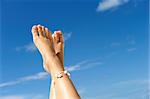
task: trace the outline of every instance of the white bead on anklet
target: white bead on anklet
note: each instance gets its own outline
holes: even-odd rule
[[[56,75],[55,74],[56,78],[62,78],[63,76],[63,72],[66,76],[67,74],[70,78],[70,73],[66,70],[64,71],[62,71],[58,73]]]

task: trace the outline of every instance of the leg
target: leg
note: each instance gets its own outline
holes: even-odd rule
[[[49,99],[56,99],[56,93],[54,85],[54,82],[52,80],[51,83],[50,92]]]
[[[48,39],[43,35],[45,31],[42,31],[42,26],[38,25],[39,26],[34,26],[32,30],[33,36],[33,40],[35,44],[39,50],[42,56],[45,63],[48,67],[48,72],[51,73],[52,79],[54,79],[55,83],[56,93],[58,99],[78,99],[80,98],[73,84],[70,79],[69,79],[67,75],[62,75],[64,76],[60,79],[56,79],[56,78],[55,74],[60,72],[63,71],[64,71],[64,69],[63,65],[58,56],[57,56],[53,47],[53,45],[52,41]]]
[[[59,31],[55,31],[53,35],[52,34],[53,39],[54,49],[56,54],[62,63],[63,65],[64,63],[64,39],[62,33]],[[50,90],[50,97],[49,95],[50,99],[56,99],[56,91],[54,86],[54,82],[52,80]],[[48,31],[47,33],[49,33]]]

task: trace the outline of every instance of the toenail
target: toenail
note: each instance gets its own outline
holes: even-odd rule
[[[61,33],[61,31],[59,30],[56,32]]]
[[[54,37],[54,34],[52,34],[52,37]]]
[[[37,26],[35,25],[31,28],[35,28]]]
[[[54,33],[55,35],[57,31],[54,31]]]
[[[39,24],[36,26],[41,27],[41,25]]]

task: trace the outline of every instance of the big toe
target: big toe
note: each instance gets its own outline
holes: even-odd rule
[[[40,25],[37,25],[37,29],[40,37],[45,37],[45,33],[44,26]]]
[[[34,39],[38,38],[38,30],[36,25],[35,24],[32,28],[32,32],[33,38]]]
[[[62,63],[63,65],[64,63],[64,39],[61,31],[55,31],[53,35],[53,40],[55,52],[58,57]]]
[[[46,29],[45,27],[46,38],[50,40],[52,43],[53,41],[52,34],[47,27]]]
[[[56,55],[58,53],[59,53],[63,52],[64,48],[64,39],[61,31],[55,31],[53,36],[53,40],[55,48]]]

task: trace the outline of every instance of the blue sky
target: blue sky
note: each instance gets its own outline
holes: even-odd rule
[[[3,0],[1,8],[1,54],[1,62],[0,66],[1,70],[0,75],[1,75],[0,84],[0,99],[48,99],[48,93],[51,78],[43,71],[42,64],[42,59],[38,51],[35,47],[32,42],[31,27],[36,24],[41,24],[47,27],[52,31],[60,29],[63,31],[65,38],[65,65],[67,69],[71,71],[71,77],[80,94],[83,99],[148,99],[148,17],[148,0],[75,0],[29,0]]]

